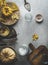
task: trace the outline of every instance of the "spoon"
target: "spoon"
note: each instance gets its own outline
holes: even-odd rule
[[[25,0],[24,1],[24,5],[25,9],[29,11],[30,13],[31,9],[30,3],[29,3]]]

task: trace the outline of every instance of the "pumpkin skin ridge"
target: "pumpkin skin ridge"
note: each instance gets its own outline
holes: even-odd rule
[[[11,63],[15,61],[17,61],[17,54],[15,50],[11,47],[5,46],[7,47],[3,47],[2,49],[6,48],[10,48],[11,49],[15,52],[15,56],[14,59],[10,60],[12,59],[9,60],[11,61],[5,62],[1,60],[1,61],[4,65],[4,62],[6,64],[7,63]],[[2,51],[2,50],[1,49],[1,51]]]

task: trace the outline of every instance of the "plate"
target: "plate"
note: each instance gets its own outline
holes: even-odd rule
[[[10,26],[15,24],[16,23],[17,23],[20,18],[20,13],[19,8],[15,3],[11,2],[7,2],[7,6],[8,6],[13,9],[17,8],[15,9],[18,9],[14,11],[11,16],[7,17],[2,16],[1,12],[0,14],[0,18],[3,18],[1,19],[0,19],[0,23],[2,23],[2,24]]]

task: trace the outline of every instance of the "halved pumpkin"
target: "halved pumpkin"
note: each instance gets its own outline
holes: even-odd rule
[[[2,49],[0,54],[1,58],[0,56],[2,62],[5,63],[11,62],[12,61],[16,59],[17,57],[16,51],[11,47],[6,47]]]

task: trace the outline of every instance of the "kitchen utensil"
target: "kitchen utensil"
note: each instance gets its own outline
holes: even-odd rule
[[[32,65],[41,65],[42,63],[42,58],[44,58],[43,54],[47,54],[47,58],[48,56],[48,52],[47,48],[43,45],[39,46],[36,50],[35,48],[30,42],[29,46],[32,51],[29,55],[29,57],[28,58]]]
[[[29,3],[25,0],[24,1],[24,6],[27,11],[31,11],[31,8],[30,3]]]

